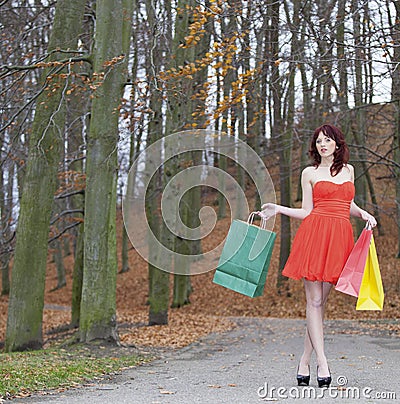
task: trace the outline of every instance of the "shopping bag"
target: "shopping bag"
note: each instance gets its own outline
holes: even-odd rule
[[[365,265],[370,245],[372,234],[372,229],[368,222],[367,225],[362,231],[351,252],[341,273],[335,286],[335,289],[344,293],[357,297],[358,295],[364,272]]]
[[[213,282],[242,294],[252,297],[260,296],[263,292],[276,234],[266,229],[266,222],[263,218],[261,227],[252,224],[255,213],[254,211],[249,217],[247,222],[235,219],[231,224],[221,255],[217,268],[214,275]]]
[[[357,301],[356,310],[382,310],[384,301],[384,292],[376,250],[373,236],[372,235],[363,277]]]

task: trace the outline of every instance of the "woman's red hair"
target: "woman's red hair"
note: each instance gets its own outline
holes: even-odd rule
[[[328,124],[324,124],[316,129],[314,132],[311,142],[309,153],[313,161],[313,166],[318,167],[321,162],[321,157],[317,149],[316,145],[316,141],[320,133],[323,132],[325,136],[327,136],[335,141],[337,148],[334,153],[334,159],[333,163],[330,168],[331,175],[336,176],[342,169],[344,165],[348,163],[349,157],[349,150],[344,138],[344,136],[340,129],[332,125]]]

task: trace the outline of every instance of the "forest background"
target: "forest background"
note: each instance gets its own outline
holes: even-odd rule
[[[280,276],[298,223],[285,217],[278,218],[275,226],[278,236],[264,295],[254,300],[212,284],[212,272],[194,276],[171,275],[144,261],[130,245],[122,220],[121,208],[129,169],[140,152],[163,137],[184,130],[206,129],[244,140],[263,160],[275,185],[278,201],[285,205],[298,206],[301,200],[299,173],[309,163],[307,153],[312,131],[326,121],[341,127],[350,146],[351,162],[356,168],[356,203],[376,216],[379,224],[375,236],[386,295],[383,312],[356,312],[354,298],[335,292],[326,317],[367,319],[374,326],[398,333],[400,278],[399,270],[400,242],[400,3],[393,0],[266,1],[216,0],[112,0],[84,1],[4,0],[0,2],[1,49],[0,86],[1,196],[1,250],[2,284],[0,335],[7,351],[42,347],[51,328],[67,325],[78,341],[89,342],[98,339],[139,343],[183,345],[208,332],[230,328],[229,315],[304,317],[302,285]],[[221,192],[201,185],[188,191],[178,205],[182,219],[189,227],[196,227],[201,206],[212,205],[219,219],[211,236],[191,243],[171,233],[163,221],[160,198],[167,182],[185,168],[208,163],[230,173],[244,191],[252,209],[261,204],[253,183],[235,161],[203,151],[183,154],[164,163],[147,189],[146,206],[150,228],[168,249],[190,255],[208,250],[225,239],[231,216]],[[354,220],[356,236],[365,224]],[[188,261],[178,262],[184,269]]]

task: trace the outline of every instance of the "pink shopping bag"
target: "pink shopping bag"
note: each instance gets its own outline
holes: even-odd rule
[[[342,292],[353,296],[358,297],[359,292],[363,276],[368,253],[371,241],[372,231],[368,223],[365,229],[364,228],[360,236],[356,242],[348,258],[335,287],[335,289]]]

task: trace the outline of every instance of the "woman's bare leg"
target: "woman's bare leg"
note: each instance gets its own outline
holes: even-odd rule
[[[307,326],[306,329],[304,343],[304,349],[299,365],[299,374],[304,375],[308,375],[310,362],[313,349],[314,351],[309,334]],[[322,290],[323,306],[322,319],[323,321],[325,310],[326,304],[332,284],[327,282],[322,282]]]
[[[306,328],[306,329],[304,341],[304,350],[299,363],[298,373],[301,375],[305,375],[305,376],[309,374],[309,368],[311,357],[313,351],[313,347],[310,340],[307,327]]]
[[[300,363],[299,370],[299,374],[308,374],[308,366],[313,348],[316,352],[319,371],[318,376],[323,377],[329,376],[329,371],[324,349],[323,324],[324,310],[324,306],[330,290],[331,289],[331,285],[325,282],[313,281],[304,280],[307,303],[306,315],[307,317],[307,331],[305,339],[305,350]]]

